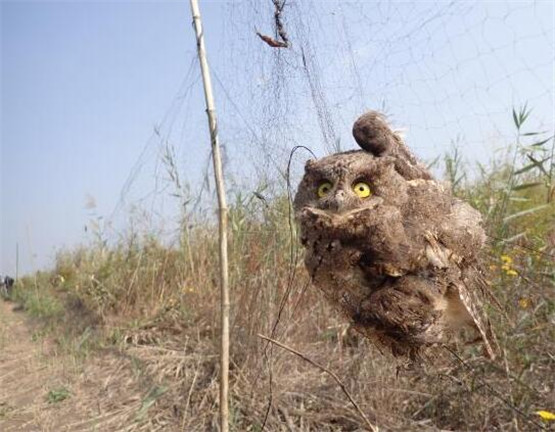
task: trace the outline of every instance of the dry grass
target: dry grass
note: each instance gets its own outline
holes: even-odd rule
[[[410,368],[400,364],[351,332],[346,324],[308,283],[295,237],[291,235],[287,200],[238,202],[230,208],[231,354],[231,431],[260,431],[268,408],[266,431],[365,431],[364,423],[332,377],[286,351],[266,344],[256,334],[272,335],[337,374],[372,423],[387,431],[528,431],[552,427],[533,413],[542,409],[554,411],[553,377],[555,373],[554,330],[555,205],[553,199],[544,207],[519,215],[522,211],[544,205],[554,183],[532,169],[519,179],[511,165],[503,164],[485,174],[470,187],[457,184],[457,191],[485,214],[491,239],[486,260],[491,272],[492,290],[505,311],[490,310],[503,355],[496,363],[485,359],[479,346],[458,346],[455,355],[438,347],[432,363]],[[209,222],[185,220],[180,247],[166,248],[151,237],[135,237],[112,247],[94,246],[59,255],[55,270],[19,281],[14,297],[54,329],[52,335],[70,351],[102,363],[107,352],[118,352],[129,364],[101,363],[102,373],[142,390],[141,400],[127,406],[124,421],[102,430],[217,431],[219,291],[217,281],[217,232]],[[538,179],[544,185],[517,187]],[[95,403],[95,397],[84,397],[84,405]],[[124,378],[134,368],[129,383]],[[518,235],[513,241],[503,240]]]

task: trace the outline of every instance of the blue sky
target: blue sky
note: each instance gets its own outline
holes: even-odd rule
[[[182,4],[167,4],[160,7],[153,3],[125,4],[90,3],[81,4],[61,3],[2,3],[2,270],[13,272],[14,240],[20,244],[23,271],[42,266],[55,248],[73,244],[81,239],[90,211],[85,208],[88,196],[94,197],[99,215],[109,212],[134,162],[156,123],[160,121],[178,89],[185,70],[187,58],[194,50],[188,24],[190,11]]]
[[[348,132],[355,117],[367,108],[385,109],[395,125],[406,129],[408,142],[423,159],[431,159],[457,141],[469,160],[487,161],[494,149],[506,146],[513,138],[509,110],[526,102],[534,109],[530,127],[553,131],[554,114],[554,6],[552,2],[320,2],[294,2],[284,13],[293,48],[279,53],[262,44],[253,30],[272,34],[271,1],[201,2],[221,126],[221,136],[233,185],[252,184],[272,170],[284,168],[287,151],[296,144],[310,145],[319,155],[331,150],[326,140],[339,140],[343,149],[353,146]],[[0,155],[1,227],[0,273],[15,273],[15,244],[19,244],[21,273],[51,265],[56,250],[89,241],[92,232],[83,230],[96,217],[125,219],[129,206],[146,203],[142,210],[158,221],[175,214],[175,202],[165,198],[172,192],[159,152],[168,146],[175,150],[181,179],[194,190],[200,189],[209,156],[205,114],[188,2],[1,2],[1,151]],[[306,70],[302,65],[302,52],[308,60]]]

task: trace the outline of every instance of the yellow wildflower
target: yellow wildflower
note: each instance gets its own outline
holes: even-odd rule
[[[513,260],[510,256],[506,255],[501,255],[501,260],[506,264],[510,266],[513,262]]]
[[[186,293],[190,293],[194,292],[194,288],[191,286],[184,285],[182,288],[182,292]]]
[[[507,269],[506,272],[507,275],[512,276],[517,276],[518,274],[515,270],[511,269]]]
[[[543,420],[548,421],[554,421],[555,419],[555,414],[549,411],[541,410],[540,411],[536,411],[535,413],[540,416]]]
[[[526,298],[520,298],[518,302],[520,307],[523,309],[524,309],[528,308],[530,304],[530,300]]]

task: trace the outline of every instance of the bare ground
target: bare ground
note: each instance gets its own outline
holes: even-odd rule
[[[129,431],[152,430],[152,426],[142,420],[151,404],[143,398],[149,391],[144,386],[140,371],[132,358],[110,351],[79,359],[60,350],[49,338],[36,333],[25,315],[14,310],[14,304],[0,301],[0,429],[4,432],[27,431],[47,432],[52,431]]]

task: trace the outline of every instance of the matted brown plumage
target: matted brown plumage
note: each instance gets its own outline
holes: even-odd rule
[[[479,254],[485,242],[480,213],[464,202],[452,196],[451,191],[433,178],[429,171],[412,155],[400,136],[389,127],[383,115],[369,111],[354,123],[353,135],[363,150],[343,152],[306,163],[305,172],[294,200],[295,215],[301,229],[301,241],[306,249],[305,262],[313,284],[321,290],[329,301],[343,312],[358,330],[381,347],[389,348],[393,354],[417,358],[424,347],[447,342],[453,333],[466,325],[478,331],[489,357],[494,357],[489,326],[483,312],[483,300],[487,286],[480,267]]]

